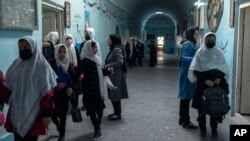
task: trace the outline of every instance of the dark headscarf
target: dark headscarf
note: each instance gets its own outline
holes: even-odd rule
[[[111,46],[121,45],[121,37],[119,35],[111,34],[109,36],[112,41],[112,45]]]
[[[182,35],[182,38],[180,44],[183,44],[186,40],[187,42],[186,31],[186,30],[185,30]]]
[[[43,54],[47,61],[48,60],[55,58],[54,57],[54,51],[55,49],[54,44],[49,41],[45,41],[43,44],[42,50]]]
[[[197,42],[194,38],[193,36],[196,30],[200,30],[199,29],[198,27],[189,27],[186,31],[186,36],[187,40],[188,40],[196,44]]]

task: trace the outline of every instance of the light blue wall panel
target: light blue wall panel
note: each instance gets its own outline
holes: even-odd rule
[[[115,29],[117,24],[121,32],[128,28],[130,31],[131,35],[140,35],[140,25],[135,20],[130,17],[122,10],[107,0],[102,0],[104,8],[98,9],[96,5],[92,6],[95,1],[93,0],[89,0],[84,2],[83,0],[74,0],[70,1],[68,0],[71,4],[71,27],[66,29],[65,32],[70,33],[74,36],[74,43],[82,43],[84,36],[83,37],[84,28],[85,24],[84,11],[88,11],[90,14],[90,23],[91,27],[95,28],[96,32],[95,38],[100,44],[103,58],[105,58],[107,54],[109,49],[107,43],[108,34],[115,33]],[[0,29],[0,40],[1,44],[0,49],[0,68],[3,72],[5,74],[9,66],[10,66],[14,59],[18,57],[18,49],[17,40],[26,35],[34,36],[37,40],[39,49],[41,50],[42,40],[42,0],[38,0],[38,22],[39,26],[38,30],[18,30]],[[64,0],[45,0],[43,1],[53,5],[64,7]],[[0,131],[0,140],[9,141],[12,137],[5,133],[4,129],[1,126]],[[5,108],[5,112],[8,110]]]

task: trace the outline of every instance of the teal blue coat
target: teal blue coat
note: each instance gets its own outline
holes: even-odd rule
[[[185,41],[181,50],[180,58],[180,63],[179,80],[179,91],[178,98],[181,99],[192,99],[193,97],[196,84],[195,83],[191,83],[188,78],[188,73],[189,67],[196,52],[197,51],[196,46],[195,44],[189,41]]]

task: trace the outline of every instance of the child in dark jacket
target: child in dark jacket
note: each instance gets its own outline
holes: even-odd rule
[[[66,115],[67,113],[69,100],[73,97],[73,91],[74,81],[77,76],[74,70],[73,64],[70,63],[68,51],[65,45],[61,44],[58,44],[55,48],[55,59],[51,61],[50,62],[51,65],[53,69],[56,73],[58,77],[57,81],[57,85],[54,89],[55,96],[54,97],[55,111],[52,116],[53,121],[56,125],[59,132],[59,137],[58,141],[62,141],[65,140],[65,135],[66,119]]]
[[[103,114],[103,110],[105,106],[103,96],[108,94],[107,93],[107,87],[106,78],[104,76],[110,75],[112,70],[111,68],[103,68],[101,55],[100,48],[97,42],[93,40],[90,40],[85,43],[84,47],[81,52],[81,62],[80,69],[82,74],[83,72],[84,76],[83,82],[84,96],[84,104],[86,107],[87,111],[87,115],[90,116],[92,123],[94,127],[94,135],[92,140],[99,140],[102,135],[100,125],[101,127],[101,122]]]

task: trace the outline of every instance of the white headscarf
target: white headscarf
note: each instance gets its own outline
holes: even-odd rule
[[[58,44],[57,46],[56,44],[55,51],[55,57],[57,65],[57,66],[61,66],[66,74],[67,72],[68,74],[67,70],[68,72],[69,63],[70,65],[69,53],[67,47],[63,44]],[[66,56],[64,60],[60,61],[58,57],[58,54],[60,47],[64,47],[66,50]]]
[[[223,54],[215,45],[213,48],[210,48],[206,47],[205,43],[205,39],[210,35],[214,35],[216,38],[216,35],[212,32],[207,32],[209,33],[205,34],[202,46],[198,50],[195,55],[193,59],[189,69],[188,76],[189,80],[192,82],[196,81],[197,78],[196,77],[194,74],[194,70],[200,71],[201,72],[210,70],[215,69],[222,71],[224,74],[225,72],[226,77],[228,77],[228,67]]]
[[[73,36],[70,34],[68,33],[64,35],[64,38],[65,44],[68,50],[69,55],[70,63],[73,63],[73,66],[76,67],[77,65],[77,58],[75,48],[73,44],[72,42],[72,44],[68,46],[66,42],[66,38],[71,37],[73,40]]]
[[[54,31],[49,33],[45,36],[44,41],[50,41],[54,46],[58,43],[59,37],[59,36],[58,32]]]
[[[10,117],[13,125],[16,129],[17,133],[24,137],[32,126],[38,115],[40,108],[40,103],[43,98],[48,92],[50,90],[57,84],[56,80],[57,76],[42,54],[38,49],[36,40],[30,36],[25,36],[19,40],[26,40],[29,44],[33,53],[31,58],[27,60],[22,60],[20,57],[15,60],[14,61],[9,68],[6,74],[6,84],[7,88],[11,91],[11,95],[8,103],[10,106]]]
[[[94,41],[96,42],[97,50],[97,52],[95,56],[92,49],[92,47],[91,43],[92,45],[93,40],[90,40],[86,42],[81,52],[80,57],[81,55],[81,60],[83,60],[85,58],[89,59],[96,63],[97,65],[98,74],[99,80],[100,91],[101,95],[107,95],[107,85],[105,81],[105,79],[103,75],[102,69],[103,67],[102,63],[102,59],[100,49],[98,42]]]
[[[86,30],[88,33],[90,37],[90,40],[94,39],[95,32],[94,28],[87,28]]]

